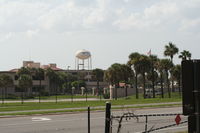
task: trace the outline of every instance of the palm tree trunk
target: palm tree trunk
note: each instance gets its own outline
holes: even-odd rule
[[[151,65],[152,69],[152,86],[153,94],[153,98],[155,98],[155,87],[153,86],[155,86],[154,82],[155,82],[154,72],[153,59],[152,59],[151,63],[152,67]]]
[[[168,72],[166,71],[167,84],[168,91],[168,95],[170,99],[171,97],[170,85],[168,76]]]
[[[155,98],[155,85],[154,81],[155,83],[154,74],[154,69],[152,72],[152,86],[153,94],[153,98]]]
[[[41,81],[40,79],[40,84],[39,97],[39,104],[41,101]]]
[[[56,92],[55,96],[56,94],[56,104],[57,102],[57,86],[55,90]]]
[[[125,95],[126,99],[128,94],[127,93],[127,85],[125,85]]]
[[[141,74],[143,75],[143,89],[144,93],[143,91],[144,95],[144,100],[146,97],[146,90],[145,81],[146,83],[145,78],[145,73]]]
[[[99,97],[100,95],[100,101],[102,98],[101,97],[102,93],[99,86],[99,80],[97,80],[97,90]]]
[[[4,93],[4,98],[7,98],[7,88],[3,88],[5,89],[4,91],[5,95]]]
[[[137,80],[137,72],[135,78],[135,82],[136,94],[136,99],[140,98],[139,97],[138,93]]]
[[[24,95],[23,97],[24,93],[23,95],[24,92],[22,90],[21,95],[21,104],[25,103],[24,102]]]
[[[172,92],[175,92],[174,83],[173,77],[172,79]]]
[[[96,93],[97,91],[97,96],[101,95],[100,94],[99,85],[99,81],[97,79],[97,89]]]
[[[119,83],[116,83],[115,86],[115,100],[117,100],[118,96],[117,88],[119,87]]]
[[[164,98],[164,94],[163,85],[163,76],[162,72],[160,76],[161,88],[162,98]]]
[[[4,104],[4,89],[2,87],[2,104]]]

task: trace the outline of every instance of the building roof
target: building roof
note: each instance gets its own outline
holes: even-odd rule
[[[46,70],[46,69],[50,68],[55,71],[61,71],[64,70],[55,66],[54,67],[49,65],[42,65],[41,68]]]
[[[16,68],[14,69],[9,70],[9,72],[18,72],[19,69]]]

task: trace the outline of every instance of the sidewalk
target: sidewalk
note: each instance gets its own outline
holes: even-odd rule
[[[53,109],[49,109],[33,110],[17,111],[16,111],[0,112],[0,114],[8,114],[15,113],[19,113],[23,112],[21,113],[28,112],[34,112],[49,111],[63,111],[67,110],[65,111],[76,110],[87,109],[87,107],[80,107],[78,108],[69,108]],[[183,104],[180,102],[171,102],[167,103],[157,103],[141,104],[125,105],[112,105],[112,108],[121,108],[119,107],[123,108],[130,107],[128,108],[133,107],[139,107],[157,105],[170,105],[179,104]],[[91,107],[91,109],[105,109],[105,106],[98,106],[96,107]]]
[[[14,101],[10,100],[12,101],[4,101],[4,103],[19,103],[22,101],[20,100],[12,100]],[[47,100],[41,99],[40,102],[55,102],[56,100],[54,99]],[[32,100],[24,100],[24,103],[29,102],[39,102],[39,99],[36,99]],[[57,98],[57,102],[66,102],[64,101],[68,102],[66,101],[71,101],[71,99],[58,99]],[[74,99],[72,100],[74,101],[86,101],[86,98],[76,98]],[[96,101],[100,99],[97,98],[87,98],[87,101]]]

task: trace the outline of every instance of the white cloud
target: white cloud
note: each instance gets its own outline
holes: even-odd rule
[[[11,38],[16,34],[12,32],[11,32],[4,34],[0,34],[0,42],[6,41],[7,40]]]
[[[178,30],[176,29],[187,30],[193,25],[198,25],[198,21],[197,21],[200,17],[197,12],[200,10],[200,0],[191,0],[182,2],[181,0],[169,0],[165,1],[157,0],[150,2],[146,5],[147,1],[145,0],[140,1],[140,4],[136,5],[135,6],[136,2],[129,0],[121,0],[117,1],[113,0],[105,0],[85,1],[89,4],[79,2],[78,0],[59,1],[48,0],[50,1],[42,0],[29,1],[21,0],[16,1],[1,1],[0,6],[0,26],[1,32],[9,33],[10,32],[22,32],[26,33],[31,34],[30,31],[35,31],[40,30],[40,32],[44,31],[61,32],[71,32],[76,31],[87,30],[91,28],[95,30],[103,29],[108,30],[110,28],[114,29],[129,30],[140,29],[138,30],[149,29],[155,29],[159,30],[164,28]]]
[[[33,36],[38,34],[39,33],[39,29],[35,29],[37,30],[28,30],[26,33],[29,38],[33,37]]]
[[[157,4],[151,6],[151,7],[145,9],[144,12],[144,17],[148,19],[148,18],[153,19],[157,19],[169,17],[177,14],[178,10],[178,8],[176,4],[177,3],[162,2]]]
[[[83,21],[83,25],[86,27],[92,27],[102,23],[106,21],[107,17],[108,10],[107,9],[109,4],[109,0],[97,0],[97,6],[89,9],[87,13],[88,13],[85,17]]]
[[[194,33],[199,32],[200,32],[200,27],[199,29],[200,25],[200,18],[196,19],[189,20],[191,19],[186,19],[182,21],[181,26],[179,29],[181,31],[193,31]]]
[[[168,3],[163,2],[156,4],[144,9],[142,12],[136,12],[132,13],[127,17],[122,17],[117,20],[113,23],[113,25],[118,26],[120,29],[125,30],[137,29],[150,28],[160,26],[166,23],[168,22],[166,21],[171,21],[171,19],[175,19],[178,20],[176,18],[178,14],[178,8],[176,4],[174,3]]]

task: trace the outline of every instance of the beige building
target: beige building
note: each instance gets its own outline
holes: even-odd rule
[[[90,70],[66,70],[56,67],[58,66],[54,63],[47,65],[41,65],[40,63],[32,61],[23,61],[23,67],[38,68],[40,68],[45,69],[50,68],[55,71],[63,72],[67,72],[73,74],[71,75],[76,75],[80,74],[80,75],[82,74],[86,84],[86,87],[91,90],[95,88],[96,88],[96,81],[93,80],[92,71]],[[14,82],[14,87],[8,88],[7,90],[7,94],[11,94],[20,95],[21,93],[19,88],[18,87],[18,78],[17,73],[19,69],[13,69],[9,71],[0,71],[0,74],[6,74],[10,76],[11,76]],[[33,84],[32,88],[30,88],[29,87],[28,92],[30,92],[33,94],[37,94],[39,89],[40,89],[40,81],[36,79],[33,78]],[[42,87],[42,91],[47,92],[48,92],[50,86],[49,85],[49,80],[47,76],[44,76],[44,78],[41,82]],[[108,83],[106,82],[100,82],[100,88],[108,88]]]

